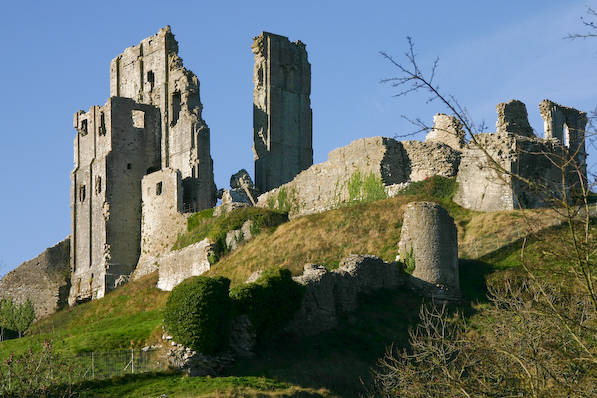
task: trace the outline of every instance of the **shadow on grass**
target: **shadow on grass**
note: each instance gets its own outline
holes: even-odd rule
[[[487,302],[487,292],[486,277],[495,271],[495,268],[490,264],[481,260],[461,259],[459,261],[459,267],[460,287],[463,301],[470,304]]]
[[[238,360],[229,374],[266,377],[311,388],[325,388],[342,397],[358,397],[371,382],[371,368],[375,366],[377,359],[383,356],[388,346],[405,347],[408,343],[408,329],[418,323],[418,312],[422,299],[406,289],[381,291],[371,295],[364,295],[360,297],[358,310],[341,318],[337,327],[330,331],[300,340],[289,336],[282,336],[257,350],[258,357]]]

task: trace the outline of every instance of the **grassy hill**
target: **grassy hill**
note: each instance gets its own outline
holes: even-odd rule
[[[224,254],[213,266],[208,274],[227,276],[235,285],[243,282],[256,270],[278,267],[288,268],[295,274],[301,274],[304,263],[318,263],[334,269],[342,258],[352,253],[377,255],[387,261],[395,259],[404,208],[410,201],[431,200],[438,202],[450,212],[458,227],[461,263],[461,285],[465,301],[463,308],[472,318],[483,316],[486,278],[497,275],[505,269],[517,267],[522,238],[528,234],[528,224],[541,233],[534,234],[526,247],[527,255],[541,260],[544,245],[561,234],[560,227],[544,228],[555,223],[555,217],[546,210],[483,213],[466,210],[450,201],[455,187],[453,179],[432,178],[423,182],[411,184],[407,190],[397,197],[366,203],[360,203],[319,214],[301,217],[288,222],[277,216],[266,218],[258,235],[232,253]],[[369,372],[388,345],[405,346],[408,340],[408,328],[416,324],[421,298],[406,290],[380,292],[361,298],[359,310],[342,319],[338,328],[298,342],[282,336],[261,349],[257,357],[237,361],[227,378],[182,378],[177,374],[132,377],[84,385],[92,396],[142,396],[159,392],[174,396],[264,396],[358,396],[370,379]],[[157,275],[153,274],[123,286],[100,299],[62,311],[36,323],[27,337],[0,343],[0,359],[51,338],[58,352],[72,353],[140,347],[159,341],[161,334],[162,311],[168,294],[155,288]],[[187,235],[181,236],[177,245],[184,246],[209,235],[220,236],[228,228],[237,228],[254,210],[214,219],[204,214],[191,219]]]

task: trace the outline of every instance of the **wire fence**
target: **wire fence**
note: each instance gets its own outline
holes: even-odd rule
[[[78,370],[76,373],[80,374],[83,380],[110,378],[114,376],[122,376],[128,374],[135,374],[159,371],[164,370],[166,366],[163,360],[158,354],[157,350],[130,349],[130,350],[99,352],[81,353],[68,358],[72,365]]]

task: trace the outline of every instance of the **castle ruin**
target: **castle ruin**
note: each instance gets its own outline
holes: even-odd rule
[[[179,234],[185,232],[188,215],[217,205],[210,148],[210,131],[202,117],[198,78],[184,67],[170,26],[119,54],[110,64],[110,96],[105,105],[74,113],[74,168],[71,174],[72,236],[6,276],[0,283],[0,295],[23,301],[35,291],[41,299],[34,302],[37,313],[48,314],[65,305],[98,298],[128,280],[135,271],[134,278],[159,271],[158,287],[169,290],[185,278],[206,272],[211,267],[208,258],[211,243],[207,239],[177,251],[171,250]],[[525,103],[515,100],[497,105],[496,133],[475,134],[473,142],[466,142],[462,123],[456,117],[438,113],[425,141],[401,141],[384,137],[361,138],[331,152],[327,161],[313,165],[310,67],[304,43],[266,32],[254,38],[254,125],[255,187],[245,169],[231,177],[230,190],[220,190],[221,204],[213,214],[222,214],[235,208],[255,205],[288,211],[290,218],[320,212],[363,199],[373,193],[375,199],[396,194],[409,183],[435,176],[455,178],[459,185],[453,201],[468,209],[490,211],[547,206],[542,189],[555,190],[565,172],[571,186],[586,182],[585,113],[545,99],[539,106],[545,125],[544,138],[536,137],[529,123]],[[416,257],[428,249],[434,259],[429,265],[419,259],[414,278],[448,288],[433,294],[452,299],[457,298],[457,249],[452,221],[446,211],[426,203],[410,206],[405,215],[401,251],[413,248]],[[577,169],[562,167],[553,159],[573,159]],[[328,280],[321,268],[311,267],[314,280]],[[36,269],[42,274],[44,281],[34,279]],[[70,274],[59,274],[70,263]],[[396,278],[396,286],[405,282]]]
[[[253,41],[252,50],[255,55],[254,80],[254,143],[253,148],[255,159],[255,187],[262,192],[266,192],[290,181],[298,174],[313,164],[312,135],[312,113],[310,105],[311,77],[311,67],[307,59],[305,44],[300,41],[292,43],[286,37],[263,32]]]
[[[151,245],[152,233],[142,240],[142,219],[146,220],[146,230],[160,230],[160,223],[168,223],[168,212],[179,213],[197,211],[215,205],[215,188],[210,151],[210,131],[201,116],[202,107],[199,95],[199,82],[196,76],[184,67],[178,53],[178,44],[168,26],[137,45],[128,48],[110,63],[110,98],[105,106],[94,106],[87,112],[80,111],[75,114],[74,125],[77,131],[75,142],[75,165],[72,175],[71,199],[72,219],[71,252],[71,288],[69,304],[102,296],[127,279],[135,268],[143,246]]]

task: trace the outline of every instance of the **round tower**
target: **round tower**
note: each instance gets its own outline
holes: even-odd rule
[[[400,260],[408,264],[414,260],[415,267],[411,280],[413,287],[423,292],[423,294],[440,300],[456,300],[460,298],[458,262],[458,247],[457,230],[453,219],[444,208],[433,202],[413,202],[408,204],[405,210],[399,246]]]

